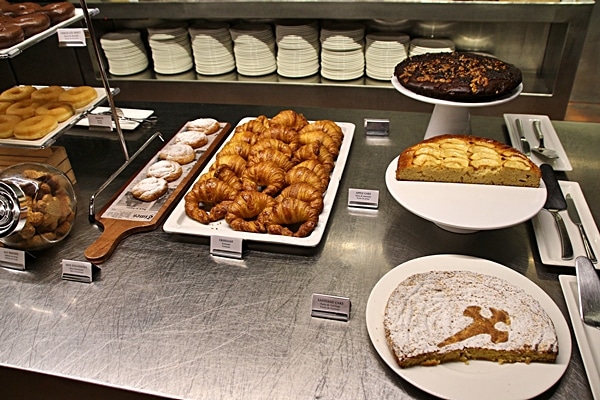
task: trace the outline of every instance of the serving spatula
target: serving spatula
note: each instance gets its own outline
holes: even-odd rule
[[[594,267],[590,260],[586,256],[581,256],[576,258],[575,262],[579,297],[580,315],[584,323],[600,329],[600,280]]]
[[[543,208],[550,212],[554,219],[558,230],[561,244],[561,255],[562,259],[569,260],[573,258],[573,248],[563,219],[558,212],[567,209],[567,204],[553,169],[549,164],[542,164],[540,167],[542,174],[542,178],[546,186],[547,194],[547,198]]]

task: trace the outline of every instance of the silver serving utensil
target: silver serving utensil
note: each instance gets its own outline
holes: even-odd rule
[[[584,228],[580,217],[575,203],[573,199],[569,193],[565,197],[567,204],[567,209],[569,217],[574,224],[578,226],[585,250],[588,257],[592,263],[596,263],[597,259],[591,246],[591,244]]]
[[[522,151],[525,155],[530,156],[531,152],[530,145],[526,138],[524,134],[523,124],[521,120],[520,119],[516,119],[515,121],[518,135],[519,135]]]
[[[540,144],[536,147],[531,148],[532,151],[547,158],[552,159],[559,157],[558,153],[554,150],[545,147],[544,142],[544,135],[541,126],[541,120],[533,120],[532,122],[534,130],[537,136]]]
[[[600,280],[593,265],[587,257],[581,256],[576,258],[575,264],[576,270],[579,297],[580,315],[583,322],[589,325],[600,329]]]
[[[555,221],[559,235],[561,244],[561,255],[562,259],[567,260],[573,259],[574,255],[572,245],[564,221],[559,212],[560,211],[567,209],[567,204],[553,169],[551,165],[547,164],[543,164],[539,166],[542,173],[542,178],[546,186],[547,194],[547,198],[543,208],[550,212]]]

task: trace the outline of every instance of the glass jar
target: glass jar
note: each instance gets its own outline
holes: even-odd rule
[[[71,182],[65,174],[50,165],[35,163],[22,163],[11,166],[0,172],[0,240],[6,247],[24,250],[37,250],[49,247],[65,238],[71,230],[73,221],[75,217],[77,200]]]

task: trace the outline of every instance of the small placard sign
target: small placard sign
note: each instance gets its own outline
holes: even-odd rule
[[[348,198],[348,206],[353,207],[371,208],[374,209],[378,208],[379,192],[378,190],[358,189],[350,188]]]
[[[86,47],[86,33],[85,29],[81,28],[62,28],[57,30],[57,35],[60,48],[61,47]]]
[[[78,282],[89,283],[93,282],[93,275],[101,269],[93,264],[89,262],[76,261],[63,259],[61,263],[62,267],[62,272],[61,276],[63,280],[69,280]]]
[[[364,121],[365,133],[369,136],[389,136],[389,129],[390,123],[388,119],[375,119],[365,118]]]
[[[25,270],[25,253],[24,251],[6,248],[0,248],[0,266],[15,269],[21,270]]]
[[[351,302],[349,298],[322,294],[313,293],[312,297],[311,316],[315,317],[338,320],[341,321],[348,321],[350,317],[351,307]]]
[[[101,114],[89,114],[87,116],[90,129],[100,129],[110,131],[112,131],[113,127],[113,120],[111,115]]]
[[[235,238],[220,236],[211,236],[210,241],[210,253],[213,255],[225,257],[241,259],[243,256],[243,240],[240,238]]]

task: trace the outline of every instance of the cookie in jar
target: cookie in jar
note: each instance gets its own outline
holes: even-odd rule
[[[33,163],[20,163],[7,168],[0,173],[0,240],[6,247],[24,250],[39,250],[49,247],[65,238],[71,230],[76,212],[77,201],[71,182],[65,174],[53,167],[45,164]]]

